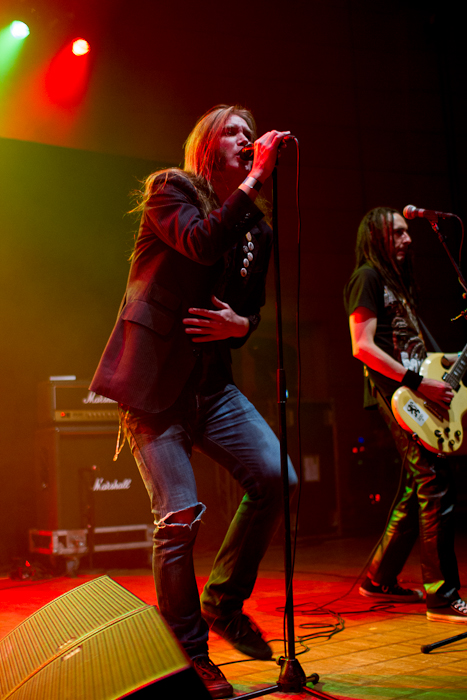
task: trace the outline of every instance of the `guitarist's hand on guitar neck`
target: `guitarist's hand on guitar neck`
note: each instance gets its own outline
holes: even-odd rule
[[[437,403],[443,407],[449,407],[450,404],[454,396],[454,393],[450,385],[443,381],[424,377],[417,391],[430,401]]]

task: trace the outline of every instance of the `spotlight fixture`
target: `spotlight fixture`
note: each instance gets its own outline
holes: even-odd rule
[[[23,39],[27,37],[30,33],[28,25],[21,21],[13,21],[10,26],[10,32],[12,36],[16,39]]]
[[[72,51],[74,55],[78,56],[82,56],[90,52],[90,45],[85,39],[79,38],[73,41],[72,46]]]

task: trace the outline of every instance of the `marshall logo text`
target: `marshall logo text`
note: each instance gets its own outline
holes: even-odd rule
[[[104,404],[102,403],[116,404],[117,402],[111,399],[102,396],[95,393],[96,392],[89,391],[87,397],[82,399],[83,404]]]
[[[105,480],[101,476],[95,479],[92,491],[104,491],[123,490],[127,490],[131,488],[132,478],[127,478],[120,481],[116,479],[112,481]]]

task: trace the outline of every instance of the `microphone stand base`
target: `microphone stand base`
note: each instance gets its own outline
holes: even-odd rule
[[[307,678],[299,662],[296,658],[288,659],[290,658],[280,657],[277,662],[281,669],[277,684],[244,694],[235,696],[236,700],[250,700],[278,692],[286,692],[292,694],[307,693],[321,700],[339,700],[333,696],[309,687],[305,684],[310,683],[316,684],[319,680],[319,674],[313,673]]]
[[[306,676],[298,660],[294,658],[290,659],[284,657],[280,657],[278,663],[281,668],[278,681],[278,685],[281,692],[300,692],[306,684],[307,680]]]

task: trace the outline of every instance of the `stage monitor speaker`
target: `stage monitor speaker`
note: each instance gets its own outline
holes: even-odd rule
[[[129,697],[142,700],[172,697],[187,697],[198,700],[210,700],[210,695],[175,638],[154,607],[146,604],[107,576],[102,576],[69,591],[36,612],[0,641],[0,700],[116,700]]]

